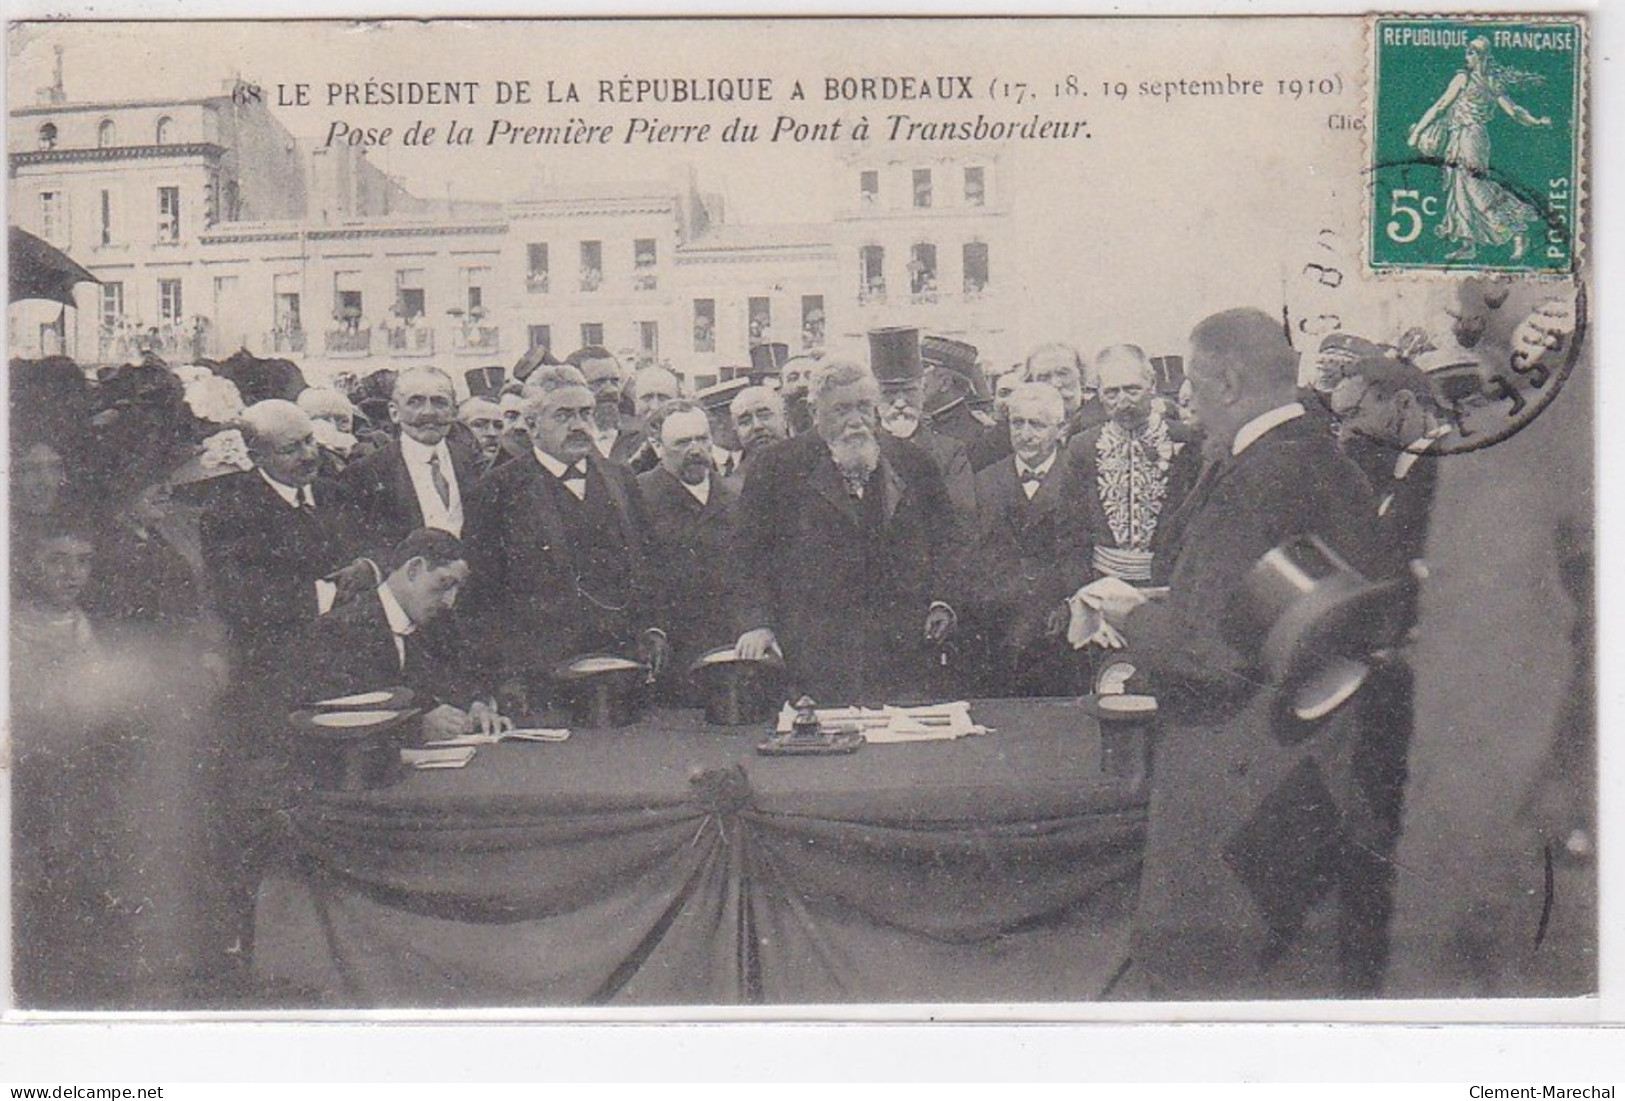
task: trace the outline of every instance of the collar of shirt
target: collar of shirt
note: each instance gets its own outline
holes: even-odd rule
[[[451,458],[445,440],[433,446],[426,445],[402,433],[399,441],[404,459],[409,465],[420,466],[427,466],[432,456],[438,456],[444,474],[449,478],[451,471]]]
[[[384,611],[386,619],[393,633],[400,636],[412,635],[417,626],[402,608],[387,581],[376,590]]]
[[[743,458],[743,452],[731,450],[712,444],[712,457],[715,464],[720,471],[727,463],[731,459],[736,467]]]
[[[262,469],[257,469],[262,479],[287,503],[290,508],[298,509],[303,504],[314,508],[315,503],[312,489],[308,484],[301,487],[290,486],[280,482],[270,476]]]
[[[685,490],[703,505],[708,504],[710,489],[710,479],[708,474],[705,479],[697,485],[690,484],[680,478],[678,480]]]
[[[594,443],[603,458],[610,458],[621,431],[617,428],[594,433]]]
[[[533,453],[542,467],[555,477],[562,479],[565,475],[575,464],[567,464],[539,448],[533,447]],[[584,472],[585,469],[585,459],[576,461]]]
[[[1440,425],[1406,447],[1396,460],[1394,474],[1395,480],[1403,480],[1420,455],[1428,450],[1450,430],[1448,425]]]
[[[1058,451],[1052,451],[1050,455],[1042,462],[1035,466],[1031,466],[1017,456],[1016,465],[1018,480],[1024,480],[1029,477],[1035,476],[1041,479],[1046,476],[1052,468],[1056,460]]]
[[[1265,412],[1255,417],[1242,426],[1236,433],[1231,448],[1232,457],[1238,456],[1269,431],[1281,425],[1305,415],[1305,409],[1301,402],[1293,401]]]

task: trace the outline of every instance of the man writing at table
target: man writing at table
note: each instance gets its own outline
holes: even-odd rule
[[[315,621],[308,632],[306,653],[308,666],[299,693],[301,700],[320,699],[402,685],[413,690],[415,705],[423,711],[422,730],[425,740],[451,738],[478,730],[484,734],[511,727],[489,700],[475,699],[466,711],[447,701],[468,699],[472,695],[452,634],[435,628],[446,623],[469,573],[461,541],[447,532],[424,528],[407,535],[380,563],[385,576],[375,590],[339,606]]]
[[[1166,599],[1152,599],[1118,579],[1104,578],[1074,598],[1073,641],[1087,636],[1102,615],[1126,636],[1153,675],[1160,706],[1143,877],[1131,948],[1134,969],[1121,992],[1152,998],[1330,996],[1348,989],[1337,955],[1343,901],[1336,887],[1351,848],[1369,840],[1372,819],[1350,767],[1360,709],[1343,708],[1283,741],[1274,714],[1278,699],[1257,664],[1256,643],[1237,628],[1245,619],[1237,602],[1245,575],[1266,552],[1292,537],[1313,533],[1368,578],[1385,575],[1384,555],[1375,537],[1371,491],[1357,467],[1338,453],[1330,435],[1307,420],[1296,393],[1296,356],[1275,318],[1246,308],[1210,316],[1193,330],[1187,367],[1197,414],[1205,428],[1208,463],[1183,507],[1166,522],[1167,552],[1155,561],[1169,588]]]
[[[943,479],[929,455],[905,441],[891,439],[879,430],[880,385],[865,367],[837,361],[824,366],[814,378],[811,397],[815,431],[771,448],[754,459],[741,497],[735,546],[737,611],[743,631],[737,643],[740,658],[758,659],[781,647],[796,691],[809,693],[824,706],[901,701],[927,694],[935,660],[956,622],[955,612],[941,599],[947,584],[952,549],[953,511]]]

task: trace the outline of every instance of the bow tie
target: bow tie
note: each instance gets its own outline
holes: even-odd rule
[[[1019,476],[1020,483],[1024,488],[1030,486],[1037,486],[1041,484],[1044,476],[1035,471],[1023,469],[1019,472]]]
[[[587,475],[585,462],[579,462],[567,467],[559,476],[559,480],[567,482],[574,481],[585,482]]]

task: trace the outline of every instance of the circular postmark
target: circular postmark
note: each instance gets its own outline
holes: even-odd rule
[[[1510,438],[1555,402],[1578,362],[1585,341],[1588,301],[1583,282],[1490,275],[1465,275],[1454,285],[1454,301],[1445,307],[1438,327],[1414,327],[1386,346],[1335,335],[1324,340],[1315,355],[1314,390],[1339,424],[1346,439],[1358,438],[1364,445],[1445,455],[1475,451]]]

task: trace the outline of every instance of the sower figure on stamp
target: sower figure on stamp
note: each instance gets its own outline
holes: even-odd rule
[[[1367,841],[1371,816],[1352,771],[1358,712],[1343,707],[1290,745],[1276,736],[1277,693],[1268,687],[1250,643],[1236,631],[1242,581],[1262,555],[1289,539],[1313,533],[1367,577],[1384,576],[1388,566],[1369,519],[1376,509],[1365,480],[1323,433],[1307,425],[1296,395],[1296,356],[1277,321],[1259,310],[1234,310],[1209,317],[1193,330],[1188,370],[1198,415],[1206,429],[1209,465],[1178,515],[1169,519],[1166,599],[1152,600],[1122,584],[1103,613],[1135,645],[1156,678],[1162,719],[1155,747],[1145,864],[1132,941],[1133,977],[1121,991],[1143,997],[1216,998],[1336,995],[1345,989],[1338,953],[1341,901],[1338,888],[1347,846]]]
[[[951,508],[942,478],[929,456],[906,442],[892,439],[879,430],[879,387],[870,371],[853,363],[828,363],[815,378],[812,395],[815,431],[767,450],[754,461],[741,498],[735,552],[739,656],[751,661],[781,648],[796,691],[808,692],[822,705],[893,702],[924,695],[943,642],[954,628],[955,612],[942,598],[950,584]]]

